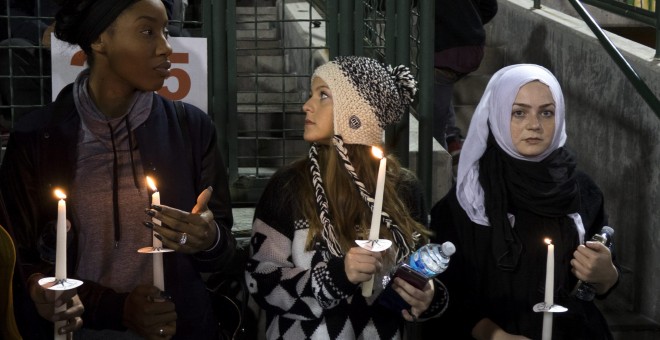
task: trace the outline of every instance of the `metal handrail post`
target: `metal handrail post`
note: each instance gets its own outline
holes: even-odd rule
[[[533,8],[536,9],[541,9],[541,0],[534,0],[533,3]]]
[[[434,73],[426,70],[433,70],[434,60],[434,38],[435,0],[419,0],[419,36],[420,42],[418,58],[420,72],[418,73],[419,89],[419,93],[418,97],[420,100],[418,107],[419,133],[417,164],[417,174],[420,181],[423,185],[423,192],[426,205],[430,207],[432,203],[432,153],[433,104],[432,100],[433,96],[434,80]]]
[[[326,2],[326,11],[327,15],[326,28],[326,40],[329,52],[329,57],[332,61],[339,53],[339,44],[338,40],[339,36],[339,8],[336,0],[330,0]]]
[[[644,100],[651,108],[660,119],[660,102],[658,99],[639,76],[632,67],[605,34],[599,26],[578,0],[570,0],[569,1],[580,15],[585,22],[596,36],[604,48],[613,60],[632,84]]]
[[[354,30],[354,0],[340,0],[339,7],[339,55],[345,56],[354,54],[353,32]]]
[[[236,0],[226,0],[226,6],[225,29],[223,33],[225,35],[226,57],[226,66],[225,70],[227,77],[224,91],[215,93],[226,98],[222,100],[226,112],[225,127],[224,129],[229,159],[233,169],[235,169],[235,173],[230,173],[229,183],[234,183],[238,178],[238,122],[237,87],[237,59],[236,24]]]
[[[655,23],[656,33],[655,35],[656,39],[655,44],[655,48],[656,52],[654,58],[656,59],[660,59],[660,11],[658,8],[657,3],[657,1],[654,9],[655,11],[655,19],[656,17]]]
[[[396,63],[396,48],[397,48],[395,43],[390,43],[396,41],[396,29],[395,25],[396,19],[396,5],[395,0],[386,0],[386,4],[385,7],[386,11],[385,16],[385,32],[384,30],[385,38],[385,63],[392,64]]]
[[[354,4],[354,8],[353,12],[354,14],[353,18],[354,32],[352,39],[354,43],[353,50],[352,54],[357,55],[364,55],[364,31],[365,33],[364,24],[364,7],[361,1],[356,1]]]
[[[385,0],[385,16],[384,39],[385,43],[384,50],[384,54],[385,58],[384,62],[390,65],[395,65],[397,61],[397,46],[396,42],[397,28],[397,8],[395,0]],[[401,154],[395,147],[394,143],[399,125],[394,125],[386,128],[385,133],[385,146],[388,152],[393,152],[400,160]],[[406,165],[402,162],[404,166]]]
[[[229,182],[233,183],[238,177],[237,147],[235,142],[236,138],[228,135],[230,122],[237,120],[235,111],[230,113],[226,95],[230,78],[227,70],[228,58],[226,24],[227,26],[226,1],[216,0],[203,1],[203,35],[207,38],[208,64],[208,72],[210,76],[208,80],[209,115],[214,120],[218,137],[218,144],[229,173]]]
[[[410,20],[411,16],[410,14],[411,0],[398,0],[396,8],[397,27],[396,46],[396,65],[402,64],[410,67]],[[403,116],[397,127],[394,137],[396,144],[396,154],[403,166],[409,167],[409,114],[408,110]]]

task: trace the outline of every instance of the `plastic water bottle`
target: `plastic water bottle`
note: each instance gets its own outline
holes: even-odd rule
[[[592,301],[596,295],[594,286],[589,283],[579,280],[574,290],[574,295],[579,299],[585,301]],[[600,230],[601,231],[593,236],[590,241],[597,242],[603,244],[609,248],[611,248],[613,233],[614,235],[614,231],[610,226],[605,226]]]
[[[409,265],[411,268],[429,278],[432,278],[443,272],[448,267],[451,255],[455,253],[456,248],[452,242],[447,241],[442,244],[427,244],[419,249],[410,256]]]

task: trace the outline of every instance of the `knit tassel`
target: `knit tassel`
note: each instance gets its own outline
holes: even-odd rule
[[[396,258],[397,262],[402,260],[411,253],[411,249],[404,236],[400,228],[389,219],[387,219],[386,225],[392,234],[395,242],[398,246]]]
[[[356,185],[361,196],[369,206],[371,210],[373,210],[374,200],[369,193],[366,188],[363,182],[359,178],[348,156],[348,150],[344,147],[343,140],[341,136],[335,135],[333,138],[333,142],[337,150],[339,155],[343,162],[346,169]]]
[[[327,199],[323,186],[318,161],[318,153],[316,147],[316,142],[310,147],[309,156],[311,163],[310,169],[312,174],[312,179],[315,190],[318,211],[320,220],[323,226],[322,235],[328,246],[329,250],[333,255],[338,257],[342,255],[341,250],[336,233],[330,219],[329,205]]]

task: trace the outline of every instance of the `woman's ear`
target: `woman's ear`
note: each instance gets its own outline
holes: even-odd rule
[[[102,54],[105,52],[105,46],[104,42],[103,35],[100,35],[97,39],[96,41],[91,44],[91,49],[92,51],[97,53]]]

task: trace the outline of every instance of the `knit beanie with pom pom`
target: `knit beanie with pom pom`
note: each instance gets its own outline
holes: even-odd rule
[[[416,90],[416,82],[409,69],[402,65],[393,68],[388,65],[383,64],[372,58],[357,56],[343,56],[335,59],[317,68],[311,79],[318,77],[327,83],[332,93],[335,135],[340,135],[346,144],[381,145],[385,127],[400,121],[408,106],[412,103]]]
[[[381,146],[384,130],[387,126],[399,122],[416,93],[416,82],[409,69],[402,65],[393,68],[368,57],[348,56],[338,58],[317,68],[312,76],[312,81],[319,76],[328,86],[332,93],[334,125],[334,136],[332,141],[360,196],[372,212],[374,205],[374,195],[368,191],[356,173],[344,144],[353,144]],[[323,227],[321,236],[325,241],[330,252],[336,256],[341,256],[341,251],[329,208],[329,204],[326,196],[318,160],[317,144],[313,143],[309,151],[310,167],[319,217]],[[381,220],[391,232],[397,248],[396,260],[400,261],[411,252],[413,245],[408,243],[402,231],[391,219],[387,212],[381,210]]]

